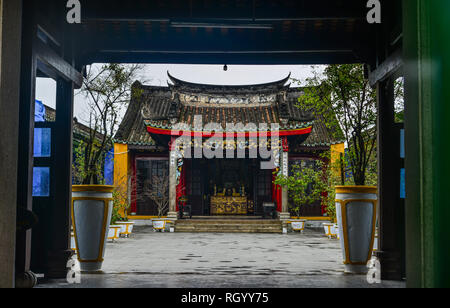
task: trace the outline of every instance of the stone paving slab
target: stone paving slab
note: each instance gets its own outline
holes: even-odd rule
[[[116,243],[108,243],[102,273],[82,275],[82,285],[68,285],[63,281],[57,281],[39,286],[44,287],[178,287],[183,288],[190,287],[199,288],[222,287],[232,288],[249,287],[262,288],[285,287],[405,287],[403,282],[384,282],[380,285],[369,285],[364,276],[345,275],[338,241],[329,239],[319,232],[308,230],[304,233],[278,234],[195,233],[154,233],[150,227],[136,227],[133,236],[128,239],[121,238]]]

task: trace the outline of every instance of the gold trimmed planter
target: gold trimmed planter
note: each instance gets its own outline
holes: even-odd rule
[[[377,198],[377,188],[368,186],[336,186],[336,212],[338,223],[339,234],[345,268],[345,273],[364,274],[368,272],[367,263],[371,259],[373,249],[375,233]]]
[[[99,185],[74,185],[72,188],[72,201],[71,205],[72,221],[78,260],[82,271],[97,271],[101,269],[106,246],[113,204],[112,194],[113,190],[113,186]]]
[[[333,232],[338,240],[339,238],[340,240],[339,227],[338,223],[334,223],[334,232]]]
[[[108,238],[107,239],[113,242],[119,238],[121,229],[122,227],[119,225],[110,225],[109,228]]]
[[[156,231],[165,232],[166,224],[166,220],[164,219],[152,219],[152,223],[153,229],[156,233]]]
[[[304,219],[291,219],[289,222],[291,225],[292,230],[295,231],[302,233],[304,233],[303,232],[305,228],[305,223],[308,221]]]
[[[331,223],[324,223],[323,225],[325,233],[326,236],[330,239],[337,236],[335,230],[335,224]]]
[[[118,221],[117,220],[116,225],[119,225],[121,227],[120,234],[121,236],[128,237],[131,235],[135,222],[129,221]]]

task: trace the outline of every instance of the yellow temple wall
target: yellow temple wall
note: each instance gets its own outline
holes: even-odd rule
[[[340,158],[340,154],[345,154],[345,144],[343,143],[339,143],[341,144],[337,144],[331,145],[331,165],[334,170],[333,171],[336,176],[340,176],[341,172],[341,167],[339,163]]]
[[[114,143],[114,184],[116,192],[118,192],[118,197],[124,204],[128,203],[128,193],[129,195],[128,188],[129,175],[130,173],[129,165],[128,144],[122,144]],[[124,211],[121,212],[122,216],[126,216],[125,215]]]

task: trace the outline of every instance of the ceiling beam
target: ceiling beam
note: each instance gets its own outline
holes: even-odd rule
[[[63,78],[67,81],[73,82],[77,87],[81,87],[83,79],[83,75],[79,72],[67,62],[53,50],[45,44],[39,39],[35,39],[34,45],[34,49],[36,56],[38,59],[38,67],[45,73],[49,73],[49,70],[54,70]]]
[[[366,2],[359,0],[332,1],[322,0],[308,1],[310,0],[281,1],[261,0],[256,6],[253,0],[235,2],[237,1],[208,1],[208,3],[199,0],[174,2],[170,1],[145,1],[129,0],[125,2],[118,0],[110,0],[106,6],[102,0],[90,0],[83,3],[82,10],[83,21],[97,20],[110,21],[153,21],[157,20],[178,21],[189,19],[206,20],[215,20],[219,22],[230,21],[273,21],[296,20],[323,20],[364,19],[367,13]]]
[[[85,65],[96,63],[101,63],[106,61],[117,63],[159,63],[182,64],[209,64],[222,65],[226,64],[231,65],[299,65],[322,64],[334,64],[357,63],[365,62],[365,60],[352,52],[332,52],[312,53],[314,52],[303,53],[259,53],[255,54],[251,53],[232,54],[218,53],[214,54],[200,53],[196,54],[192,53],[168,53],[158,52],[154,53],[142,52],[138,53],[122,52],[98,52],[90,54],[86,54],[82,60]]]
[[[369,82],[372,87],[375,87],[377,83],[385,80],[389,77],[399,72],[402,68],[404,63],[403,59],[402,50],[398,49],[392,54],[384,61],[374,70],[369,73]]]

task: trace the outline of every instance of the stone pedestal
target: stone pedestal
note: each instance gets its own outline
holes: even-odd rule
[[[32,288],[37,285],[37,277],[33,272],[29,271],[26,272],[17,274],[16,273],[15,282],[15,287],[23,289]]]
[[[178,212],[168,212],[168,215],[167,216],[168,220],[175,221],[178,219]]]
[[[290,219],[290,213],[288,212],[280,212],[282,213],[278,213],[279,219],[283,221],[285,221]]]
[[[282,226],[283,230],[286,230],[287,233],[288,228],[287,230],[288,225],[287,222],[290,218],[290,213],[288,212],[280,212],[279,214],[278,212],[278,217],[281,221],[282,222]],[[285,231],[283,231],[284,234]]]

